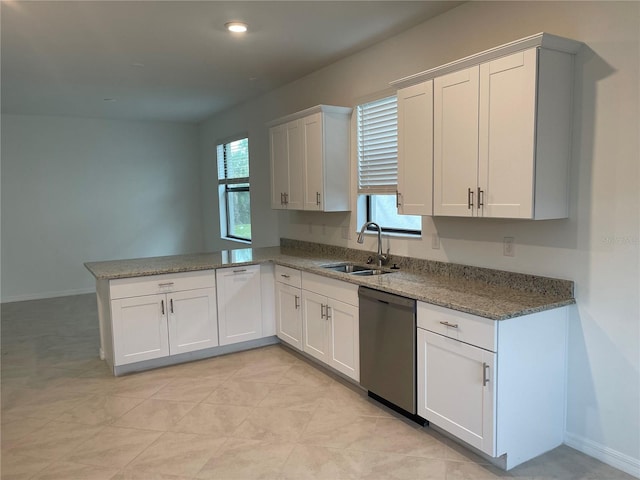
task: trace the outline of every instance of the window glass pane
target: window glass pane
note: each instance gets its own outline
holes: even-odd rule
[[[249,184],[239,184],[233,186],[238,188],[229,187],[226,194],[228,207],[227,222],[227,235],[233,237],[249,240],[251,240],[251,224],[250,201],[250,193],[248,190]]]
[[[372,221],[379,224],[382,229],[391,229],[408,231],[412,231],[419,234],[421,230],[421,216],[407,215],[399,215],[397,211],[395,195],[370,195],[370,205],[368,221]]]

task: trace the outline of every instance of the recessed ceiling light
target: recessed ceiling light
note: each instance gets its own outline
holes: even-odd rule
[[[241,22],[237,22],[233,21],[235,22],[227,22],[225,25],[228,31],[235,33],[242,33],[246,32],[248,28],[247,24]]]

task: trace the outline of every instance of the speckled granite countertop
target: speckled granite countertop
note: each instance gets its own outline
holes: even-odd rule
[[[212,269],[238,265],[270,262],[376,289],[491,319],[502,320],[573,304],[573,282],[558,279],[403,257],[392,257],[391,262],[399,265],[400,269],[388,274],[367,277],[350,275],[326,269],[321,266],[346,261],[365,264],[369,252],[283,239],[282,247],[253,248],[207,253],[85,263],[86,268],[98,279],[113,279]]]

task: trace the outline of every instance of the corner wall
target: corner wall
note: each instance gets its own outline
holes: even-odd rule
[[[640,475],[640,265],[639,112],[640,4],[636,2],[480,2],[468,2],[425,23],[214,118],[203,124],[203,137],[218,138],[247,129],[251,135],[253,215],[260,225],[255,234],[257,245],[276,244],[279,236],[375,251],[374,239],[367,239],[363,248],[354,241],[358,225],[355,213],[273,212],[269,207],[269,146],[264,122],[321,103],[354,107],[365,96],[387,89],[390,81],[523,37],[543,31],[579,40],[587,44],[576,60],[573,161],[571,171],[570,218],[565,220],[529,221],[441,218],[423,218],[423,239],[386,238],[392,253],[575,280],[577,304],[570,316],[566,443],[635,475]],[[515,237],[515,257],[502,256],[502,239],[506,236]],[[216,206],[203,190],[203,215],[212,219]],[[207,229],[207,248],[220,248],[214,229]],[[214,185],[213,169],[203,166],[203,185]],[[440,250],[431,249],[431,235],[437,233],[441,240]],[[273,228],[276,217],[280,229]]]
[[[2,115],[1,256],[2,302],[42,298],[95,291],[95,280],[82,264],[88,261],[130,258],[195,252],[202,250],[202,232],[200,223],[198,127],[193,124],[120,121],[67,117]]]

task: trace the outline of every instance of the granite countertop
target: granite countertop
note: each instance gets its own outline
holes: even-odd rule
[[[460,265],[399,257],[393,257],[392,262],[398,260],[399,269],[385,275],[367,276],[355,276],[323,268],[321,266],[347,261],[364,264],[369,253],[361,251],[304,242],[290,241],[278,247],[253,248],[207,253],[85,263],[86,268],[98,279],[106,280],[211,269],[233,266],[271,262],[358,285],[366,286],[387,292],[495,320],[501,320],[574,304],[572,281]]]

